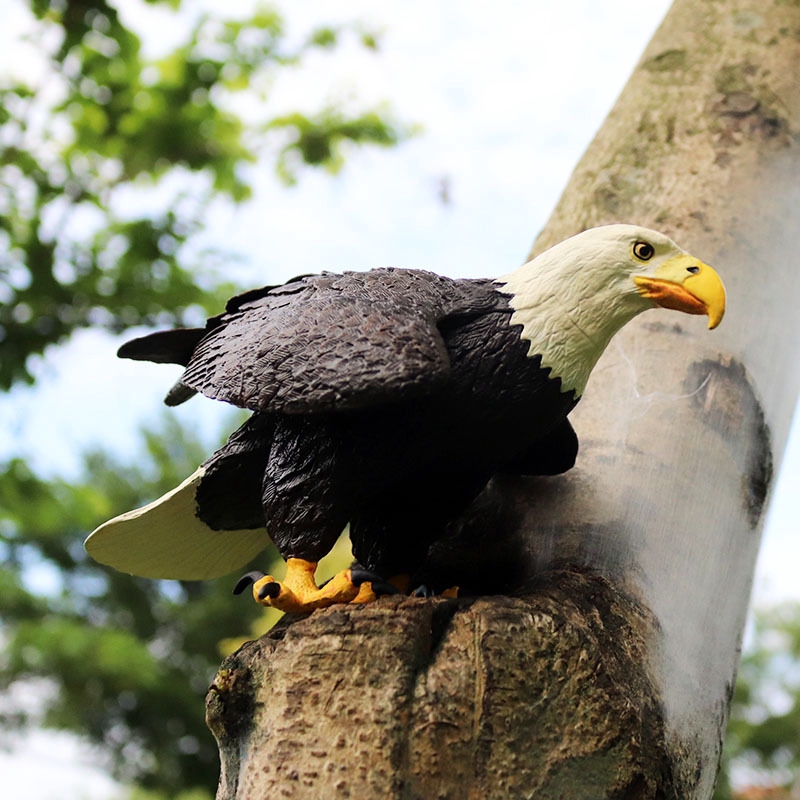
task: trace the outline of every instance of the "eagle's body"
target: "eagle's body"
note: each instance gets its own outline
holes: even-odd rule
[[[202,329],[170,331],[134,340],[119,351],[125,357],[183,364],[186,370],[166,398],[169,404],[181,403],[196,392],[254,411],[253,416],[183,486],[150,506],[108,522],[91,536],[86,547],[100,560],[141,575],[188,578],[223,574],[250,559],[265,543],[263,525],[285,559],[303,568],[294,588],[299,597],[320,591],[305,579],[349,522],[355,557],[366,568],[384,577],[413,573],[423,564],[429,546],[478,494],[494,473],[557,474],[573,466],[578,443],[567,416],[581,395],[592,367],[614,333],[635,315],[656,303],[692,313],[708,313],[714,326],[724,309],[724,292],[713,270],[687,255],[663,235],[631,226],[608,226],[569,239],[508,276],[494,280],[454,280],[423,271],[395,269],[307,276],[238,296]],[[290,591],[271,581],[266,604]],[[175,529],[185,523],[185,537]]]
[[[559,473],[573,465],[577,442],[565,417],[575,403],[574,391],[562,392],[559,378],[551,378],[510,323],[509,298],[492,281],[456,281],[418,270],[380,270],[303,278],[238,305],[213,323],[212,334],[196,353],[200,368],[191,361],[181,382],[232,403],[260,409],[208,463],[197,493],[199,518],[214,529],[267,527],[283,556],[319,561],[349,522],[355,557],[367,568],[386,575],[414,572],[424,558],[426,546],[476,495],[495,472]],[[302,340],[305,346],[286,358],[268,350],[269,367],[245,350],[232,356],[228,344],[238,326],[249,330],[264,322],[288,341]],[[392,323],[399,315],[408,320],[407,328],[426,332],[425,347],[411,336],[402,341],[403,352],[382,343],[400,341]],[[368,321],[346,339],[331,336],[329,325],[339,325],[342,308],[353,321]],[[375,306],[376,291],[414,300],[411,308]],[[313,343],[319,334],[324,345],[342,348],[322,361]],[[238,375],[258,374],[259,395]],[[558,446],[542,446],[548,435],[559,438]],[[353,377],[348,385],[335,386],[348,371]],[[272,341],[272,336],[257,335],[259,341]]]

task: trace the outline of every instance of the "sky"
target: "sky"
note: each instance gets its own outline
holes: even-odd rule
[[[348,44],[333,59],[316,56],[302,69],[276,82],[270,101],[275,110],[313,109],[329,98],[365,107],[386,101],[400,118],[420,125],[420,134],[396,149],[354,151],[340,176],[305,173],[295,188],[282,188],[263,164],[254,201],[240,209],[216,208],[205,233],[208,242],[232,247],[245,257],[230,272],[244,287],[276,282],[302,272],[392,266],[422,267],[457,277],[502,275],[521,263],[552,209],[575,164],[597,130],[667,8],[668,0],[562,0],[558,3],[529,0],[496,0],[491,5],[475,0],[416,0],[379,4],[365,0],[306,0],[284,6],[288,24],[297,35],[319,22],[361,19],[383,32],[381,53],[374,56]],[[69,475],[79,470],[78,452],[101,444],[135,458],[138,426],[162,413],[161,398],[176,375],[171,367],[120,361],[113,356],[119,340],[94,332],[82,332],[67,346],[52,350],[37,365],[37,387],[16,389],[0,402],[0,459],[20,453],[46,474]],[[761,605],[800,596],[795,566],[800,560],[800,425],[796,422],[771,502],[755,586],[755,601]],[[0,757],[3,775],[24,773],[49,760],[48,772],[24,788],[27,800],[56,796],[70,800],[107,800],[116,789],[98,770],[87,767],[92,755],[70,743],[36,735],[14,755]],[[127,0],[121,3],[123,16],[147,35],[145,43],[155,53],[173,43],[174,21],[164,12]],[[9,0],[0,32],[0,70],[20,68],[28,56],[16,39],[27,23],[20,0]],[[218,404],[197,400],[171,412],[210,428],[219,414]],[[224,6],[231,15],[251,5],[243,0],[228,0]],[[448,187],[449,203],[441,202],[442,186]]]

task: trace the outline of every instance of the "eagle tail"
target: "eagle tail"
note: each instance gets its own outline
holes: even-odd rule
[[[90,534],[85,543],[88,554],[95,560],[123,572],[147,578],[189,580],[203,580],[225,575],[244,566],[270,544],[265,528],[234,530],[214,530],[196,516],[196,492],[206,469],[201,467],[177,487],[148,505],[109,520]]]

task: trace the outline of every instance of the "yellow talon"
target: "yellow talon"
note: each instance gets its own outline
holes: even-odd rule
[[[353,603],[366,603],[371,602],[377,599],[377,595],[374,593],[371,582],[365,581],[360,585],[358,593],[350,602]]]
[[[386,581],[379,580],[378,588],[360,569],[355,579],[359,581],[358,586],[353,582],[354,576],[351,568],[340,572],[321,587],[317,586],[314,578],[318,563],[298,558],[288,558],[285,578],[278,582],[273,576],[255,572],[242,576],[233,592],[237,594],[252,583],[252,590],[255,601],[264,606],[291,613],[306,613],[340,603],[366,603],[374,601],[383,594],[408,594],[410,576],[403,574],[394,576]],[[458,597],[458,587],[452,587],[441,594],[445,597]]]
[[[351,602],[361,590],[351,582],[349,569],[336,575],[321,588],[317,586],[314,579],[317,563],[290,557],[287,561],[287,571],[283,582],[276,581],[272,576],[265,576],[254,583],[252,588],[254,599],[261,605],[276,608],[285,612],[304,613],[335,604]]]

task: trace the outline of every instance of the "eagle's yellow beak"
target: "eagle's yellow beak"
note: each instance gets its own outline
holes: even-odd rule
[[[638,275],[633,278],[640,294],[654,301],[659,306],[692,314],[707,314],[709,319],[708,328],[713,330],[724,317],[726,296],[724,286],[719,276],[713,268],[687,254],[681,254],[671,258],[658,267],[651,276]]]

